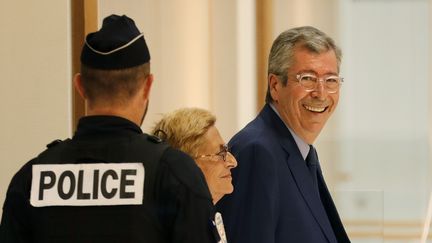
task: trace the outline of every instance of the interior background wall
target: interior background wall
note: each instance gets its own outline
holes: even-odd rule
[[[432,23],[431,0],[344,1],[339,4],[340,19],[338,23],[342,47],[345,52],[343,72],[346,78],[338,116],[338,126],[333,129],[337,135],[323,141],[328,146],[335,146],[339,152],[334,156],[327,154],[342,172],[346,174],[345,180],[339,180],[334,187],[340,190],[339,198],[340,208],[352,229],[360,235],[361,231],[354,223],[368,224],[372,232],[376,232],[375,242],[419,242],[425,220],[431,187],[431,149],[430,90],[432,78],[430,74],[432,41],[431,37]]]
[[[16,171],[28,161],[42,151],[48,143],[57,138],[63,139],[70,136],[71,127],[70,42],[70,7],[68,1],[48,0],[35,1],[9,0],[0,1],[0,67],[1,71],[0,88],[0,115],[0,202],[2,206],[9,182]]]
[[[376,0],[273,0],[273,39],[285,29],[301,25],[312,25],[321,29],[336,39],[343,49],[342,75],[347,79],[342,88],[339,107],[316,142],[326,178],[342,217],[354,242],[418,242],[431,190],[431,76],[432,0]],[[148,131],[161,114],[181,107],[196,106],[212,110],[218,117],[217,125],[226,141],[256,115],[255,38],[255,5],[253,0],[130,0],[126,1],[104,0],[99,2],[99,20],[112,13],[126,14],[134,18],[146,37],[152,56],[152,68],[155,80],[150,99],[150,108],[142,130]],[[71,129],[70,6],[68,1],[43,0],[33,3],[20,1],[0,1],[0,63],[2,78],[0,82],[0,201],[2,205],[7,187],[14,173],[27,161],[43,150],[46,144],[55,139],[69,137]]]
[[[343,55],[340,75],[346,79],[341,88],[338,108],[324,128],[316,142],[317,147],[326,180],[342,218],[353,242],[360,243],[384,242],[401,243],[420,242],[431,189],[431,106],[431,60],[432,0],[421,0],[274,0],[274,33],[275,37],[282,31],[292,27],[310,25],[317,27],[333,37],[342,49]]]
[[[111,14],[125,14],[134,19],[139,28],[143,31],[151,54],[151,68],[155,78],[151,92],[149,109],[143,125],[143,131],[149,131],[160,118],[162,114],[183,107],[199,107],[208,109],[216,115],[218,120],[216,125],[227,142],[236,132],[255,116],[256,109],[255,46],[255,6],[253,0],[161,0],[129,0],[128,4],[115,0],[104,0],[99,2],[99,16],[101,24],[103,18]]]

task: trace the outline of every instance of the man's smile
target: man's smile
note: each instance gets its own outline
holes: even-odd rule
[[[326,109],[327,111],[328,106],[320,107],[307,105],[303,105],[304,108],[309,111],[314,112],[321,113],[325,111]]]

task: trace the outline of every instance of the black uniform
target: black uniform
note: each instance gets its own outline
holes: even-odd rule
[[[154,137],[143,134],[139,127],[126,119],[110,116],[90,116],[81,119],[73,139],[52,144],[36,158],[27,163],[13,178],[7,193],[0,230],[0,242],[75,242],[149,242],[153,243],[164,242],[215,242],[217,237],[216,229],[211,225],[214,215],[211,197],[203,175],[192,159],[183,153],[160,142]],[[140,178],[137,174],[144,172],[144,187],[138,191]],[[132,166],[123,169],[123,165]]]

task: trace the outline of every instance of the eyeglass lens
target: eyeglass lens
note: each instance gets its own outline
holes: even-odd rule
[[[226,159],[228,152],[229,152],[228,147],[225,143],[224,145],[221,145],[221,149],[220,152],[219,152],[216,154],[221,156],[223,161],[226,161]]]
[[[320,79],[318,79],[315,75],[309,74],[300,74],[296,76],[300,84],[309,91],[316,89],[318,82],[322,80],[324,83],[326,89],[330,92],[337,92],[339,88],[341,80],[341,78],[337,76],[330,76]]]

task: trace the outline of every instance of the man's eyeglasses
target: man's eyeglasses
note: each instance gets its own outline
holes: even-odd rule
[[[222,160],[222,161],[226,162],[227,156],[229,152],[229,149],[227,145],[225,144],[224,144],[219,147],[221,147],[220,151],[214,154],[198,155],[200,156],[195,157],[195,159],[203,158],[208,157],[213,160],[218,161]]]
[[[326,76],[319,79],[316,75],[308,73],[304,73],[302,74],[297,74],[296,77],[297,80],[304,89],[308,92],[310,92],[316,89],[318,85],[318,82],[323,82],[324,86],[326,89],[328,93],[336,93],[339,89],[343,81],[343,78],[335,75]]]

